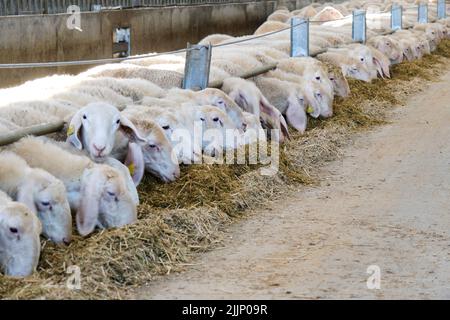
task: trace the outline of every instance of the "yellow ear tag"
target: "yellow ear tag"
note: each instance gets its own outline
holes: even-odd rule
[[[131,176],[133,176],[135,171],[135,167],[134,163],[130,163],[128,166],[129,171]]]
[[[74,134],[74,132],[75,130],[73,125],[69,126],[69,127],[67,131],[67,136],[71,136],[70,135]]]
[[[308,106],[306,110],[307,113],[313,113],[314,111],[314,109],[310,106]]]

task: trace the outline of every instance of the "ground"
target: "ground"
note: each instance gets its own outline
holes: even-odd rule
[[[321,185],[311,187],[303,187],[271,205],[269,209],[255,211],[246,219],[232,225],[227,232],[227,238],[221,247],[198,257],[184,272],[163,277],[136,291],[135,298],[166,299],[201,299],[378,298],[427,298],[450,299],[450,235],[450,73],[446,73],[440,81],[431,84],[424,92],[410,98],[405,107],[401,107],[392,112],[390,123],[371,132],[360,134],[344,152],[344,157],[323,168]],[[375,266],[380,268],[380,289],[368,289],[367,280],[371,275],[366,272]]]

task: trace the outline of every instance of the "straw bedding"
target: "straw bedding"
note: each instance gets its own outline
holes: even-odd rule
[[[388,111],[403,101],[410,94],[421,90],[425,80],[432,80],[450,63],[450,40],[441,43],[437,51],[419,61],[402,63],[392,68],[393,79],[376,80],[371,83],[350,80],[351,96],[345,99],[336,99],[333,117],[324,121],[310,120],[310,128],[304,136],[293,132],[291,140],[281,147],[279,172],[274,176],[263,176],[258,173],[258,165],[195,165],[182,168],[182,177],[172,184],[163,184],[150,177],[146,177],[139,189],[141,200],[138,223],[124,228],[98,232],[83,240],[77,236],[69,247],[59,247],[49,242],[44,241],[38,272],[26,279],[21,280],[13,279],[0,275],[0,298],[12,299],[39,298],[55,299],[68,298],[125,298],[128,290],[152,280],[154,276],[179,270],[198,253],[212,248],[220,242],[224,226],[244,215],[246,210],[261,206],[277,198],[285,196],[290,189],[317,182],[319,178],[318,173],[321,165],[338,157],[344,145],[350,141],[353,133],[385,122]],[[81,271],[81,290],[70,290],[65,287],[70,275],[65,272],[70,265],[78,265]]]

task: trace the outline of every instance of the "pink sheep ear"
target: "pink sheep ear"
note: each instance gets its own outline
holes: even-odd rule
[[[69,124],[67,132],[67,137],[66,142],[70,143],[72,145],[76,148],[82,151],[83,147],[81,140],[81,133],[80,129],[82,128],[82,112],[84,111],[78,110],[72,118]]]
[[[390,75],[389,66],[382,62],[382,61],[378,59],[374,56],[373,59],[373,61],[377,68],[377,71],[383,79],[385,76],[389,78],[390,78]]]
[[[17,201],[26,205],[32,212],[36,214],[37,212],[37,208],[35,204],[34,197],[34,193],[33,191],[34,187],[32,182],[31,181],[27,181],[26,183],[19,188],[17,196]]]
[[[83,175],[82,180],[81,195],[80,204],[76,216],[77,228],[81,236],[86,236],[94,231],[98,221],[99,211],[99,205],[101,194],[101,189],[105,181],[105,177],[102,175],[100,170],[91,170]]]
[[[290,103],[287,110],[286,111],[286,116],[288,123],[298,131],[301,133],[304,133],[306,129],[307,123],[307,117],[304,109],[298,103],[294,104]]]
[[[128,145],[128,152],[126,157],[125,164],[128,168],[133,181],[136,187],[138,186],[144,175],[145,167],[144,158],[141,147],[136,143],[130,142]]]
[[[132,122],[127,118],[125,116],[121,116],[121,118],[120,123],[121,121],[120,130],[131,140],[129,141],[140,142],[146,142],[145,138],[141,136],[139,132]]]

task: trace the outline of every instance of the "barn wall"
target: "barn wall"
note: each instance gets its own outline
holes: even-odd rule
[[[186,47],[187,42],[195,43],[206,35],[214,33],[224,33],[234,35],[251,34],[277,6],[277,1],[256,1],[254,2],[175,7],[131,9],[81,13],[81,26],[82,32],[68,29],[66,25],[69,15],[62,14],[12,16],[0,17],[0,63],[45,62],[112,58],[113,30],[117,27],[131,27],[131,55],[172,50]],[[0,69],[0,88],[19,84],[25,81],[55,73],[76,73],[86,70],[86,66],[24,69]],[[310,2],[301,0],[283,0],[279,4],[288,6],[292,9],[304,6]]]

